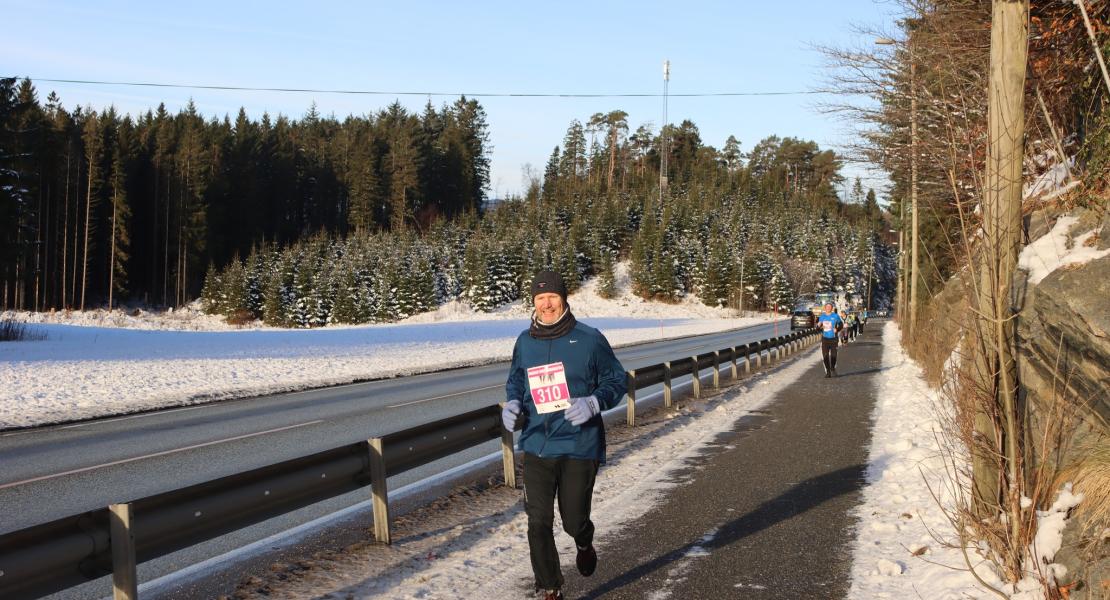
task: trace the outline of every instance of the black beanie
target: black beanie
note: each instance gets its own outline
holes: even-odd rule
[[[567,299],[567,291],[563,279],[559,273],[551,271],[540,271],[534,276],[531,286],[531,295],[534,300],[536,295],[543,293],[554,293],[559,294],[565,303]]]

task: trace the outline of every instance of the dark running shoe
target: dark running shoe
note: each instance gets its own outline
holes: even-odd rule
[[[576,558],[576,565],[578,570],[583,576],[588,577],[592,575],[596,570],[598,559],[595,549],[592,544],[584,548],[579,546]]]
[[[835,368],[833,368],[831,374],[832,377],[838,377],[838,374]]]

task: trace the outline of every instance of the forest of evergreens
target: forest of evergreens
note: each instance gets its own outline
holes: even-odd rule
[[[0,168],[4,181],[3,308],[46,310],[137,303],[175,307],[203,295],[208,310],[239,319],[260,318],[274,325],[309,327],[327,324],[393,321],[459,298],[484,311],[520,298],[536,268],[549,267],[562,271],[573,289],[586,277],[600,274],[610,290],[616,261],[630,260],[634,289],[641,296],[670,302],[694,293],[707,304],[758,309],[789,305],[798,294],[835,287],[861,296],[870,288],[876,307],[890,303],[894,251],[882,242],[883,217],[873,192],[865,194],[858,180],[847,203],[838,198],[841,158],[809,141],[771,136],[744,153],[733,136],[719,149],[705,143],[691,120],[656,131],[646,124],[631,132],[625,111],[616,110],[571,123],[542,173],[531,174],[523,194],[488,204],[490,147],[484,110],[477,101],[465,98],[412,115],[397,102],[375,114],[337,120],[310,109],[299,119],[239,116],[205,120],[191,105],[174,116],[161,107],[137,118],[81,107],[68,111],[52,93],[43,105],[31,81],[7,79],[0,88]],[[659,193],[659,157],[666,139],[669,186]]]
[[[198,295],[208,264],[223,265],[259,244],[288,245],[316,232],[338,235],[415,226],[481,209],[489,174],[487,126],[482,106],[466,97],[439,108],[428,105],[422,114],[410,114],[396,102],[378,113],[339,120],[319,115],[313,106],[299,121],[280,116],[251,120],[242,109],[236,118],[204,119],[192,105],[174,115],[161,107],[134,118],[113,109],[65,108],[54,93],[41,102],[32,81],[0,78],[0,276],[3,307],[34,310],[90,307],[130,300],[160,306],[179,306]]]

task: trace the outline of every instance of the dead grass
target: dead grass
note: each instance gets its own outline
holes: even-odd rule
[[[1085,526],[1088,531],[1096,534],[1110,528],[1110,439],[1101,437],[1092,442],[1088,442],[1078,451],[1079,459],[1063,471],[1061,479],[1074,482],[1075,490],[1084,494],[1085,500],[1078,508],[1079,512],[1084,515]]]

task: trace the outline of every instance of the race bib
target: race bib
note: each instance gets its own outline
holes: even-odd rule
[[[570,406],[570,396],[563,363],[559,362],[545,365],[529,368],[527,374],[532,397],[538,413],[543,414],[564,410]]]
[[[829,332],[833,330],[833,322],[830,320],[826,320],[822,321],[822,326],[824,331]]]

